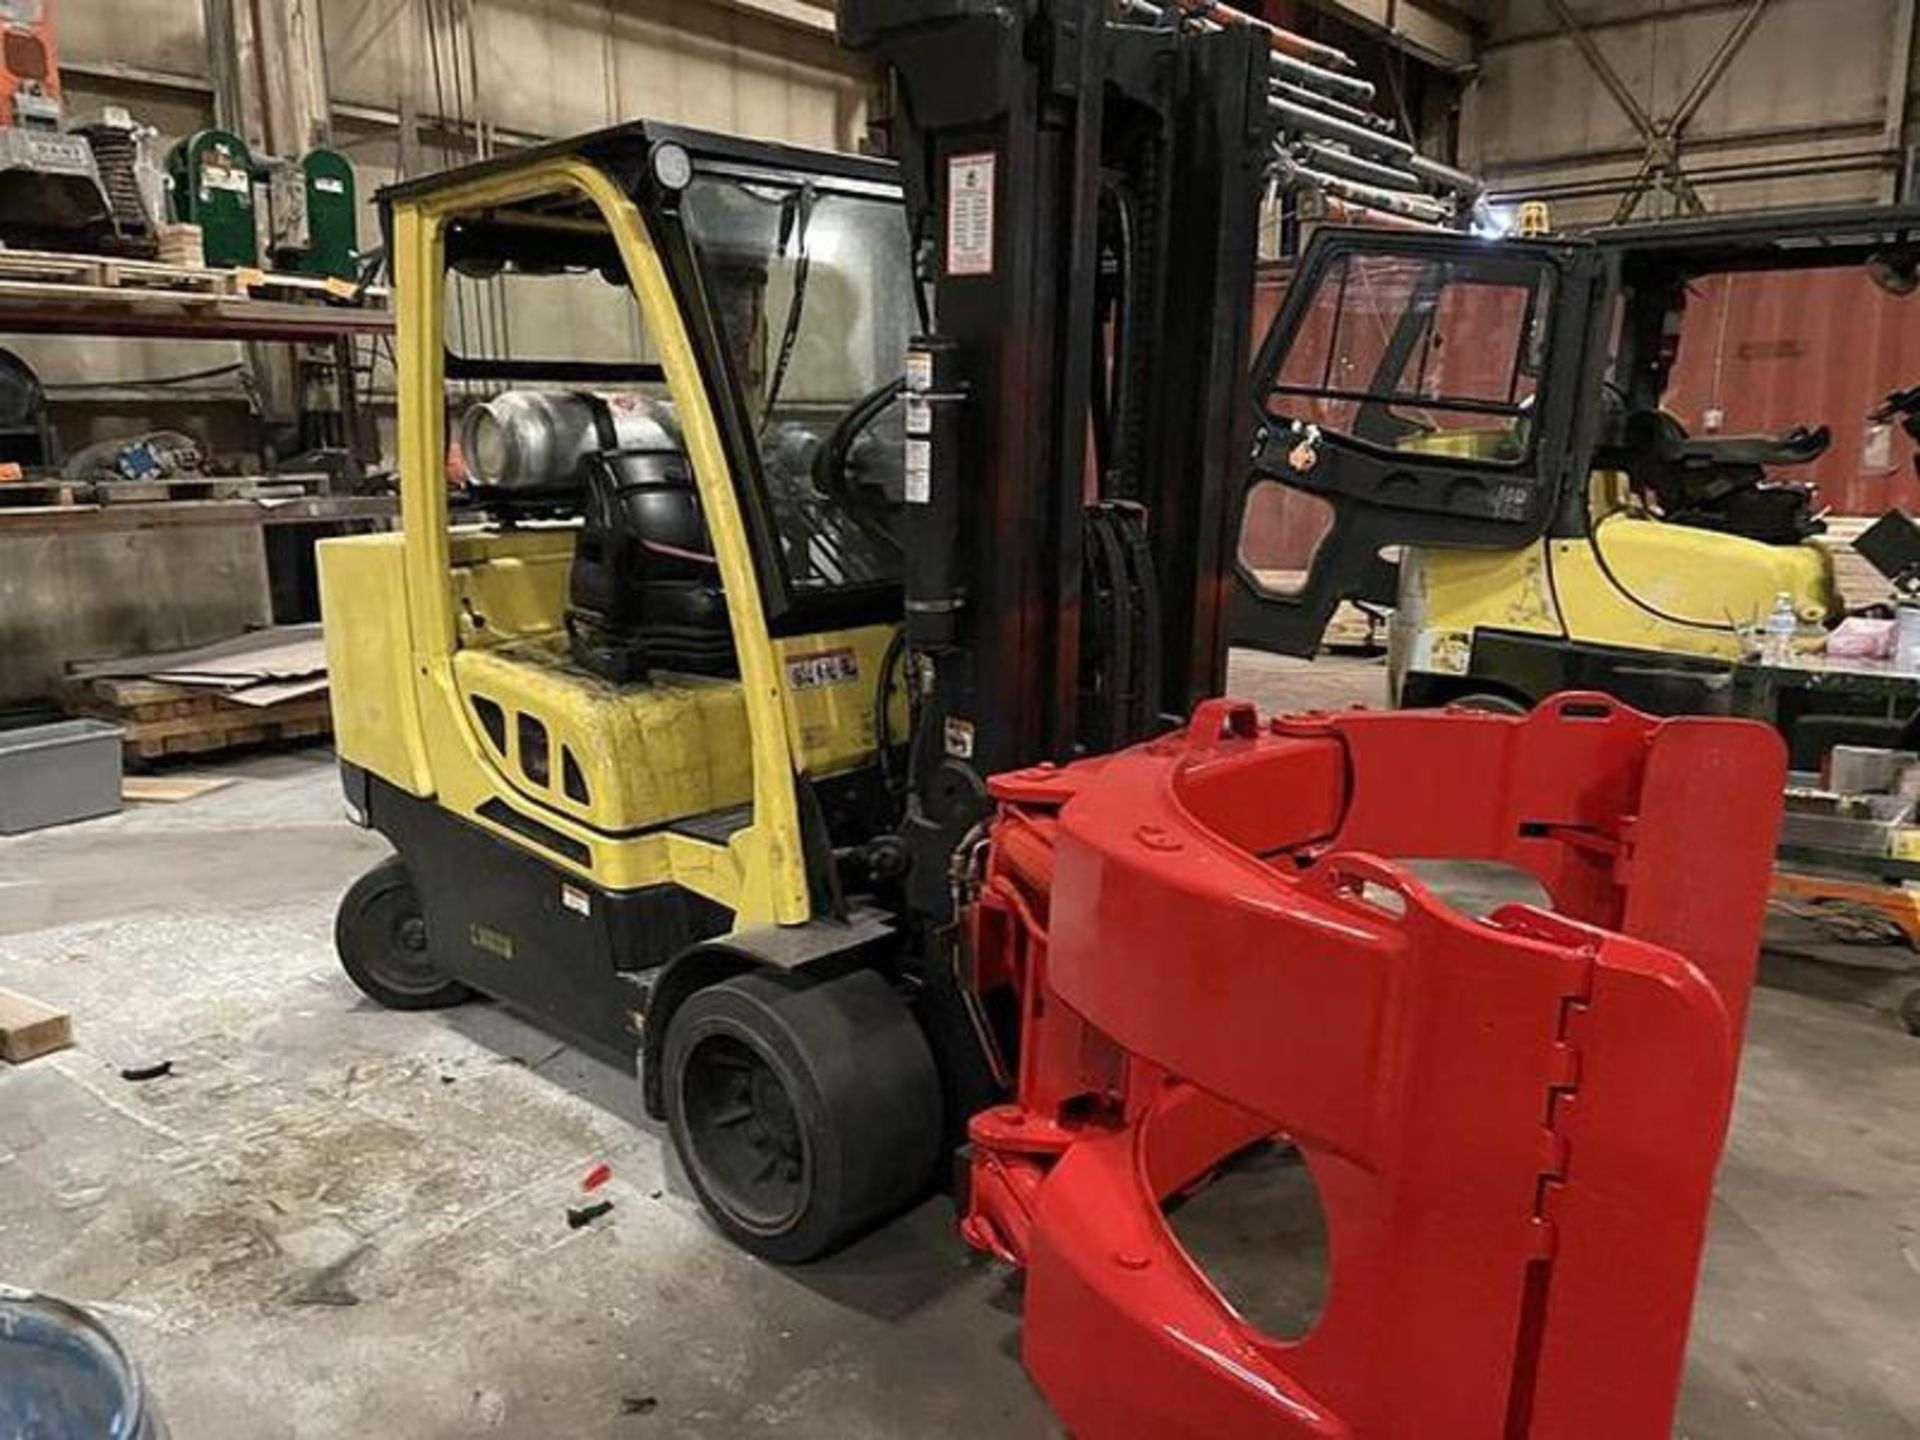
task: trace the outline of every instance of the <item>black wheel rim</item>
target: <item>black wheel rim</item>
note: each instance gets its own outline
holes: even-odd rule
[[[740,1038],[715,1033],[699,1040],[687,1056],[681,1079],[681,1109],[692,1163],[706,1192],[741,1225],[759,1234],[778,1234],[791,1226],[806,1208],[810,1178],[809,1156],[793,1101],[781,1079],[763,1055]]]
[[[410,995],[426,995],[442,988],[447,980],[430,961],[425,920],[410,895],[390,894],[374,907],[368,922],[369,951],[368,964],[380,982],[394,991]]]

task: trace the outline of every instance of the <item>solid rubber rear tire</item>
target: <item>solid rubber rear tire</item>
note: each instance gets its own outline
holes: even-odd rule
[[[669,1022],[661,1059],[669,1133],[695,1191],[719,1228],[745,1250],[781,1264],[802,1263],[835,1250],[922,1196],[928,1191],[943,1140],[943,1105],[938,1072],[924,1034],[885,976],[867,969],[819,983],[802,974],[763,970],[730,978],[690,995]]]
[[[452,1007],[473,998],[474,992],[464,984],[440,974],[427,957],[425,922],[418,896],[402,861],[396,855],[381,862],[355,882],[343,897],[337,913],[335,931],[336,950],[345,971],[363,993],[387,1009],[424,1010]]]

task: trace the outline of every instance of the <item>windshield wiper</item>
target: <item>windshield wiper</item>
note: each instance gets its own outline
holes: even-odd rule
[[[808,235],[815,198],[814,186],[809,182],[802,187],[795,197],[795,205],[789,220],[783,220],[783,232],[792,223],[792,238],[797,247],[792,294],[780,345],[771,377],[761,421],[763,435],[773,416],[796,345],[803,313],[810,266]],[[785,254],[789,235],[782,234],[779,253]]]

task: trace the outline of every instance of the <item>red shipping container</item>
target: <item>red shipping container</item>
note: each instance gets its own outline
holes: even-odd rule
[[[1893,506],[1920,511],[1920,478],[1913,465],[1914,445],[1896,425],[1876,426],[1866,418],[1890,391],[1920,384],[1920,296],[1894,297],[1874,284],[1863,268],[1705,276],[1690,288],[1678,362],[1666,396],[1667,407],[1697,436],[1780,432],[1795,425],[1830,426],[1835,437],[1828,453],[1813,465],[1775,473],[1817,483],[1819,505],[1839,515],[1876,516]]]

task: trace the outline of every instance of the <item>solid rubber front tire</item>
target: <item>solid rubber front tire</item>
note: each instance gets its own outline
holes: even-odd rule
[[[749,1252],[778,1263],[798,1264],[831,1252],[921,1197],[929,1188],[944,1136],[940,1080],[925,1035],[884,975],[866,969],[820,983],[802,974],[765,970],[736,976],[694,993],[674,1012],[661,1055],[668,1125],[680,1162],[718,1228]]]
[[[440,972],[429,959],[424,915],[415,888],[399,856],[382,861],[350,887],[338,908],[335,930],[336,951],[347,974],[364,994],[388,1009],[424,1010],[450,1007],[474,998],[472,989]]]

